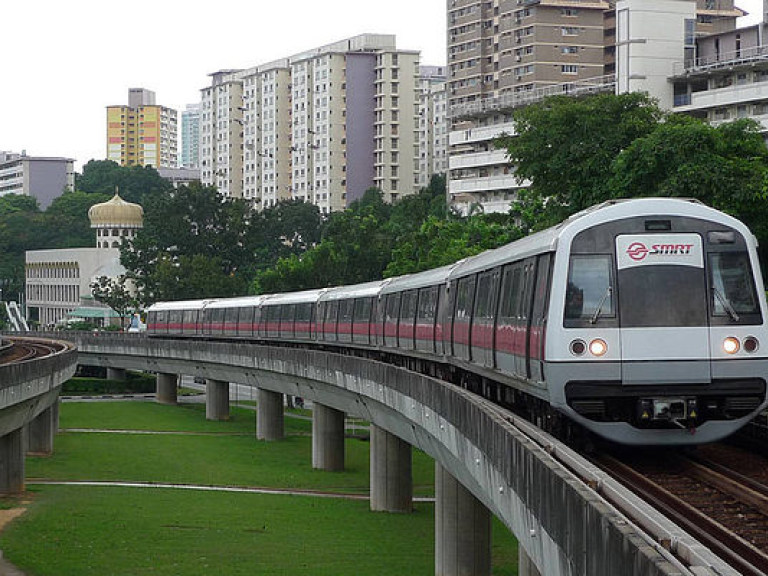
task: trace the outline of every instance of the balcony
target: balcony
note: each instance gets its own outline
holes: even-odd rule
[[[449,135],[449,146],[453,146],[489,141],[494,139],[504,133],[511,134],[515,134],[514,125],[511,121],[506,123],[484,127],[474,127],[470,129],[452,131]]]
[[[456,155],[449,156],[449,169],[452,170],[498,165],[504,165],[508,164],[505,150],[495,150],[468,154]]]
[[[484,192],[519,189],[529,186],[529,182],[518,183],[517,179],[514,174],[509,174],[484,177],[470,178],[459,180],[451,180],[448,182],[449,194],[452,196],[462,194],[475,194]]]

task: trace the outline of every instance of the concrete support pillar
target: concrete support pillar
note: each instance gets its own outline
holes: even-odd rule
[[[49,407],[38,415],[36,418],[29,422],[27,429],[27,450],[29,453],[50,455],[53,451],[54,437],[56,433],[54,407]]]
[[[284,413],[283,394],[260,388],[257,392],[257,409],[256,432],[257,439],[268,441],[276,441],[284,439]]]
[[[397,436],[375,425],[370,425],[370,507],[372,511],[403,512],[408,513],[412,511],[412,452],[410,444],[402,440]]]
[[[229,383],[225,381],[206,379],[206,420],[228,420],[230,415],[229,394]]]
[[[339,471],[344,469],[345,452],[344,441],[344,434],[345,416],[344,412],[314,402],[313,407],[312,440],[312,462],[313,468],[329,471]]]
[[[23,427],[9,433],[4,436],[0,437],[0,494],[16,494],[24,491],[25,468],[25,436]]]
[[[522,546],[518,545],[519,568],[518,572],[518,576],[542,576],[538,569]]]
[[[163,404],[169,404],[173,405],[177,404],[177,391],[178,377],[176,374],[162,373],[158,373],[156,379],[156,402]]]
[[[435,481],[436,485],[435,532],[435,576],[491,576],[491,518],[490,511],[447,471],[440,464],[436,462]]]
[[[122,381],[127,381],[127,371],[122,368],[107,368],[107,379],[111,380]]]

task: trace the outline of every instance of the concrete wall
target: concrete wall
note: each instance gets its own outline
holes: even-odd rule
[[[628,573],[649,575],[681,573],[664,550],[650,543],[632,524],[513,425],[511,414],[457,387],[386,364],[319,351],[226,343],[175,341],[101,334],[79,336],[80,364],[191,374],[241,383],[303,397],[368,420],[430,454],[496,515],[516,536],[541,573],[549,576],[568,575],[611,576]]]

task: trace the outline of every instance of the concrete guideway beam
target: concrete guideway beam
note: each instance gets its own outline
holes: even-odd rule
[[[0,437],[0,494],[16,494],[24,491],[25,469],[25,455],[26,449],[25,432],[24,428],[19,428]]]
[[[518,546],[518,559],[519,561],[518,576],[542,576],[538,569],[522,546]]]
[[[411,445],[380,427],[372,424],[370,428],[370,509],[376,511],[403,513],[411,513],[413,505],[412,457]]]
[[[206,379],[206,419],[216,421],[229,420],[230,414],[229,391],[229,382],[211,379]]]
[[[58,425],[58,403],[55,403],[35,417],[27,426],[27,452],[34,454],[50,455],[53,451],[54,438]]]
[[[435,484],[436,494],[435,517],[435,576],[491,576],[491,512],[441,465],[437,461],[435,467]]]
[[[127,372],[124,368],[119,368],[107,367],[107,379],[112,380],[123,382],[127,380]]]
[[[178,398],[177,393],[178,375],[171,373],[158,373],[156,377],[156,401],[161,404],[173,405],[177,404]]]
[[[257,395],[257,409],[256,432],[257,439],[268,441],[278,441],[283,439],[285,435],[284,430],[284,413],[283,394],[260,388],[259,387]]]
[[[344,432],[345,412],[315,402],[313,406],[312,435],[312,462],[313,468],[329,471],[339,471],[344,469],[345,461]]]

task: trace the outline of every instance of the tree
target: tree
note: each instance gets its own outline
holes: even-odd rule
[[[195,297],[221,295],[221,284],[246,286],[258,265],[254,258],[254,234],[250,223],[255,216],[243,200],[223,200],[213,188],[194,184],[189,187],[181,187],[172,194],[150,198],[145,207],[144,227],[133,240],[123,245],[121,252],[121,262],[135,282],[143,301],[150,302],[161,299],[176,299],[180,297],[176,284],[179,270],[187,270],[194,264],[196,270],[200,268],[200,258],[205,258],[216,265],[205,268],[209,274],[207,290],[205,277],[196,278]],[[231,283],[223,277],[231,277],[239,280]],[[247,280],[240,283],[240,277]]]
[[[768,153],[757,123],[746,118],[714,127],[699,120],[684,116],[672,116],[646,136],[637,139],[618,155],[613,166],[613,173],[608,185],[614,197],[663,196],[695,198],[713,207],[727,212],[744,221],[764,246],[768,240]]]
[[[118,188],[121,197],[125,200],[143,205],[152,197],[170,193],[173,189],[172,184],[160,176],[157,170],[150,166],[134,166],[126,167],[109,160],[92,160],[83,166],[83,173],[76,175],[76,189],[86,193],[95,193],[113,195]]]
[[[117,278],[113,278],[105,276],[99,277],[89,284],[93,297],[98,301],[107,305],[119,315],[121,328],[125,327],[124,321],[129,312],[134,311],[137,307],[137,302],[128,286],[126,277],[124,275]]]
[[[514,166],[519,180],[530,179],[531,187],[520,195],[512,208],[524,231],[540,229],[561,221],[569,215],[610,197],[609,181],[613,162],[620,151],[626,148],[636,139],[652,132],[664,115],[652,98],[644,94],[631,93],[622,95],[602,94],[580,97],[558,96],[548,98],[539,103],[516,109],[513,115],[516,134],[503,136],[497,140],[497,146],[506,148],[510,162]]]

